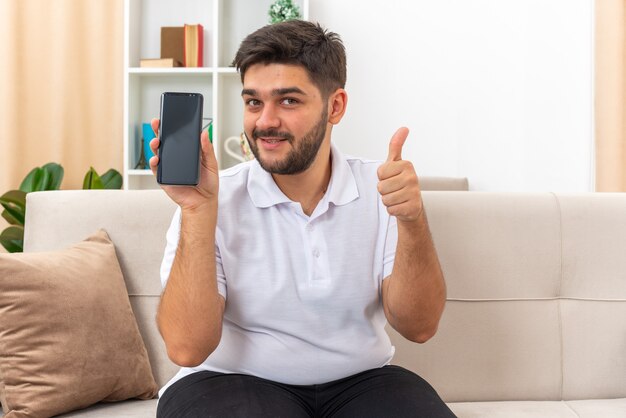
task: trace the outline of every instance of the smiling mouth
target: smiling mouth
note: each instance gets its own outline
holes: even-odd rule
[[[271,144],[275,144],[284,141],[288,140],[284,138],[258,138],[265,142]]]

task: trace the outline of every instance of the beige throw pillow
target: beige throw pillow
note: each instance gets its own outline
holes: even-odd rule
[[[148,399],[155,397],[158,389],[152,374],[146,350],[137,326],[113,244],[103,229],[84,241],[64,250],[34,253],[0,254],[0,388],[4,391],[0,395],[7,418],[36,417],[47,417],[82,408],[101,401],[117,401],[132,398]]]

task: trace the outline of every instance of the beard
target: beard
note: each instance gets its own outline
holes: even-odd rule
[[[328,119],[328,111],[325,107],[317,124],[300,139],[296,141],[294,136],[287,132],[280,132],[276,130],[260,130],[254,129],[252,132],[252,141],[246,135],[251,151],[263,169],[271,174],[288,175],[298,174],[308,169],[315,159],[322,144],[326,134]],[[287,155],[282,160],[271,162],[265,160],[261,157],[257,143],[258,137],[267,137],[282,138],[288,141],[292,148]]]

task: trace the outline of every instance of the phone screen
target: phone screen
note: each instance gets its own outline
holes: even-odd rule
[[[159,137],[160,141],[159,152],[159,163],[157,169],[157,180],[159,184],[174,185],[197,185],[199,180],[200,154],[201,147],[200,140],[203,105],[203,95],[196,93],[178,93],[166,92],[161,95],[161,107]]]

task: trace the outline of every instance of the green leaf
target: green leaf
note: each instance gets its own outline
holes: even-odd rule
[[[17,225],[24,225],[25,219],[25,215],[24,211],[20,210],[20,209],[10,205],[6,205],[2,205],[9,216],[9,219],[3,215],[3,218],[7,220],[10,224]],[[12,218],[13,222],[10,222]]]
[[[93,167],[90,167],[89,171],[86,174],[83,183],[83,189],[103,189],[104,187],[101,179]]]
[[[3,211],[2,215],[9,223],[23,225],[25,217],[26,197],[26,193],[20,190],[12,190],[0,196],[0,203],[4,208],[7,213],[6,217]]]
[[[18,252],[22,252],[23,250],[24,228],[20,226],[10,226],[3,231],[0,235],[0,243],[8,252],[13,253]]]
[[[5,209],[4,209],[1,214],[2,218],[4,218],[9,224],[14,225],[23,225],[23,223],[19,220],[13,216]]]
[[[27,193],[35,191],[54,190],[58,190],[64,175],[64,170],[62,166],[56,163],[48,163],[41,167],[36,167],[31,170],[21,183],[19,189]]]
[[[104,189],[121,189],[123,180],[122,175],[117,171],[113,169],[110,169],[101,176],[101,180],[103,184]]]
[[[62,181],[64,176],[64,171],[63,167],[59,164],[53,162],[45,164],[42,168],[43,170],[49,173],[49,178],[47,184],[45,184],[44,190],[59,190]]]
[[[32,191],[45,191],[47,185],[50,180],[50,172],[42,168],[41,169],[41,177],[40,181],[36,184],[35,185],[35,189]]]
[[[37,186],[41,181],[43,170],[39,167],[35,167],[29,172],[22,182],[19,188],[22,191],[28,193],[37,190]]]
[[[14,204],[19,206],[25,209],[26,203],[26,193],[20,190],[11,190],[0,196],[0,203]]]

